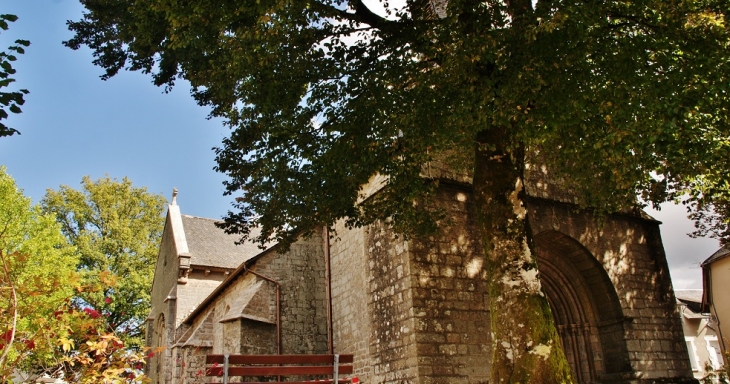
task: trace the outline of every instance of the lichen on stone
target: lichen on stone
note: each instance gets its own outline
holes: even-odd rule
[[[538,355],[539,356],[545,359],[548,359],[550,355],[552,346],[543,344],[539,344],[532,348],[529,352],[529,353]]]

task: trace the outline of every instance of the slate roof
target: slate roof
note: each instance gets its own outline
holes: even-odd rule
[[[688,302],[701,303],[702,299],[702,295],[703,291],[700,289],[675,289],[675,295],[677,299],[684,302]]]
[[[685,305],[682,315],[687,318],[694,319],[701,319],[707,316],[702,315],[701,304],[702,302],[703,290],[699,289],[685,289],[679,290],[675,290],[675,296],[678,301]]]
[[[264,251],[254,244],[248,243],[236,246],[235,241],[240,240],[240,235],[228,235],[221,229],[215,226],[217,220],[187,215],[181,215],[186,240],[191,257],[190,264],[194,265],[235,269],[245,261]]]
[[[726,245],[714,253],[700,265],[704,267],[717,260],[730,256],[730,245]]]

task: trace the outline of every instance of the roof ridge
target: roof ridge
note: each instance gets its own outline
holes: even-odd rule
[[[185,216],[190,218],[206,220],[218,222],[222,222],[224,220],[220,219],[216,219],[204,217],[193,215],[185,214],[181,214],[181,216]]]
[[[704,261],[701,264],[703,267],[717,260],[730,256],[730,244],[721,247],[709,257]]]

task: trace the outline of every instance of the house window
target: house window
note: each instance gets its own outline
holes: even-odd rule
[[[695,337],[685,337],[686,346],[689,354],[689,358],[691,365],[692,371],[700,371],[700,367],[699,360],[696,347],[694,341]]]
[[[713,369],[718,370],[723,366],[723,362],[722,355],[719,343],[717,336],[713,335],[711,336],[705,336],[705,340],[708,353]]]

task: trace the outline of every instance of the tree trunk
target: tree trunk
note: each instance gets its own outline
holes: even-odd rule
[[[491,376],[491,383],[572,383],[573,379],[569,365],[562,349],[548,302],[541,288],[524,198],[524,150],[520,148],[508,148],[508,128],[497,128],[483,131],[477,135],[474,181],[474,189],[479,231],[486,258],[486,266],[490,281],[489,285],[492,341],[493,349]]]

